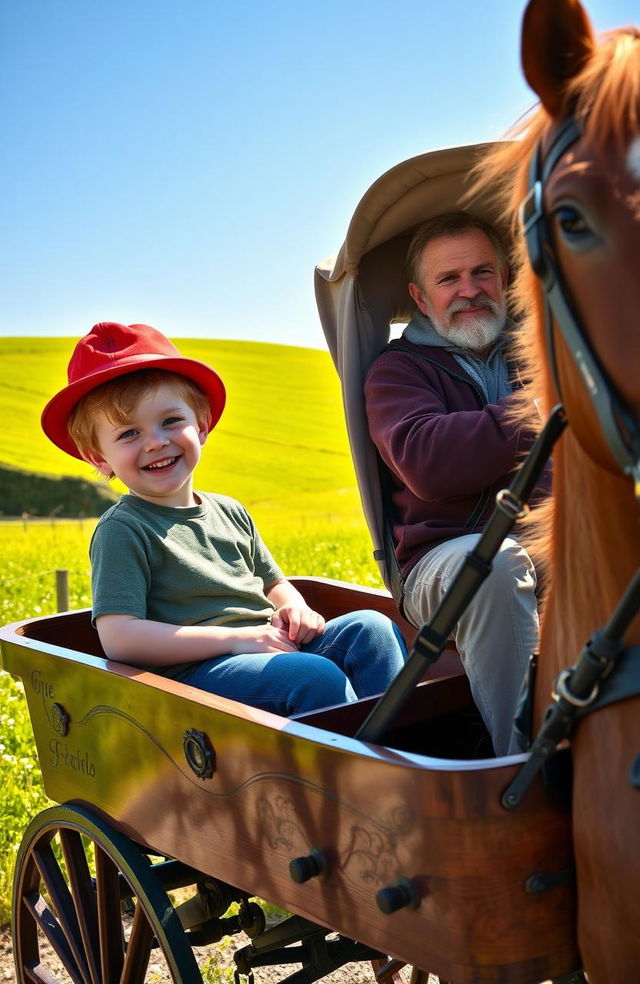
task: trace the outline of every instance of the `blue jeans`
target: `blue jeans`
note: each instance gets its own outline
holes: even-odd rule
[[[196,688],[284,716],[355,700],[383,692],[401,669],[408,655],[399,629],[389,618],[377,612],[366,610],[342,615],[328,622],[323,633],[296,653],[253,653],[224,656],[203,661],[176,678]]]

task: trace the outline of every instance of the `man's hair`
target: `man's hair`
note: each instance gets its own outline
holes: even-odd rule
[[[68,432],[80,451],[100,452],[96,435],[96,417],[101,412],[115,425],[125,422],[140,399],[153,394],[164,384],[170,384],[175,390],[176,394],[190,406],[200,424],[207,425],[211,414],[208,398],[194,382],[180,374],[162,369],[136,370],[117,377],[98,386],[80,399],[73,409],[68,424]]]
[[[477,229],[483,232],[496,250],[499,264],[507,264],[507,250],[503,239],[499,232],[487,222],[482,219],[467,212],[458,211],[441,214],[424,221],[416,230],[411,241],[407,254],[406,265],[408,282],[418,284],[421,288],[420,275],[420,263],[424,249],[429,242],[442,236],[454,236],[467,231]]]

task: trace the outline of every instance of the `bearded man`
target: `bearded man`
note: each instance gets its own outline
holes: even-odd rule
[[[474,547],[494,507],[496,491],[508,486],[517,463],[534,438],[513,419],[513,390],[517,383],[517,371],[508,354],[516,326],[507,316],[506,288],[508,277],[506,254],[499,234],[490,225],[467,213],[457,212],[431,218],[417,229],[407,253],[409,292],[418,309],[399,340],[392,342],[370,369],[364,386],[370,434],[391,475],[396,554],[404,583],[403,614],[418,628],[431,618],[468,552]],[[511,730],[519,691],[530,655],[537,646],[538,624],[535,569],[526,551],[514,538],[506,538],[494,562],[493,569],[456,625],[454,640],[468,676],[475,702],[490,733],[497,756],[518,750]]]

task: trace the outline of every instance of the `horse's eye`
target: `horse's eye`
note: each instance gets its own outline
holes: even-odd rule
[[[594,237],[594,233],[582,215],[574,207],[564,205],[556,209],[555,213],[559,227],[563,235],[569,242],[578,243],[584,243]]]

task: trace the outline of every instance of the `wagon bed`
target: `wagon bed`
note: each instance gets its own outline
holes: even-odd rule
[[[579,967],[574,931],[575,902],[569,813],[540,778],[530,790],[522,809],[508,814],[500,804],[500,795],[526,757],[483,758],[486,736],[455,653],[447,651],[415,693],[381,745],[366,744],[353,736],[376,700],[317,710],[290,720],[218,697],[144,670],[105,660],[87,610],[21,622],[0,630],[2,667],[23,680],[47,796],[69,809],[51,820],[73,859],[78,831],[103,844],[128,879],[129,895],[144,894],[152,870],[161,889],[194,884],[206,875],[245,906],[249,896],[267,899],[294,914],[277,945],[335,930],[352,942],[351,958],[385,954],[456,983],[532,984]],[[39,845],[53,835],[36,817],[19,858],[14,895],[14,939],[17,967],[37,964],[38,886],[43,882],[52,891]],[[313,578],[292,579],[311,605],[327,617],[364,606],[394,613],[388,593]],[[200,932],[171,918],[170,953],[187,953]],[[260,963],[261,933],[247,953],[244,973]],[[71,871],[71,895],[83,893],[94,906],[85,874],[76,885]],[[187,957],[172,970],[177,981],[190,980]],[[150,931],[158,938],[167,928],[154,910]],[[122,859],[129,849],[145,857],[143,866]],[[81,941],[92,934],[73,924],[69,932]],[[62,888],[57,910],[70,901]],[[162,858],[150,869],[146,854]],[[24,980],[48,980],[25,972]],[[319,979],[310,972],[298,981]]]

